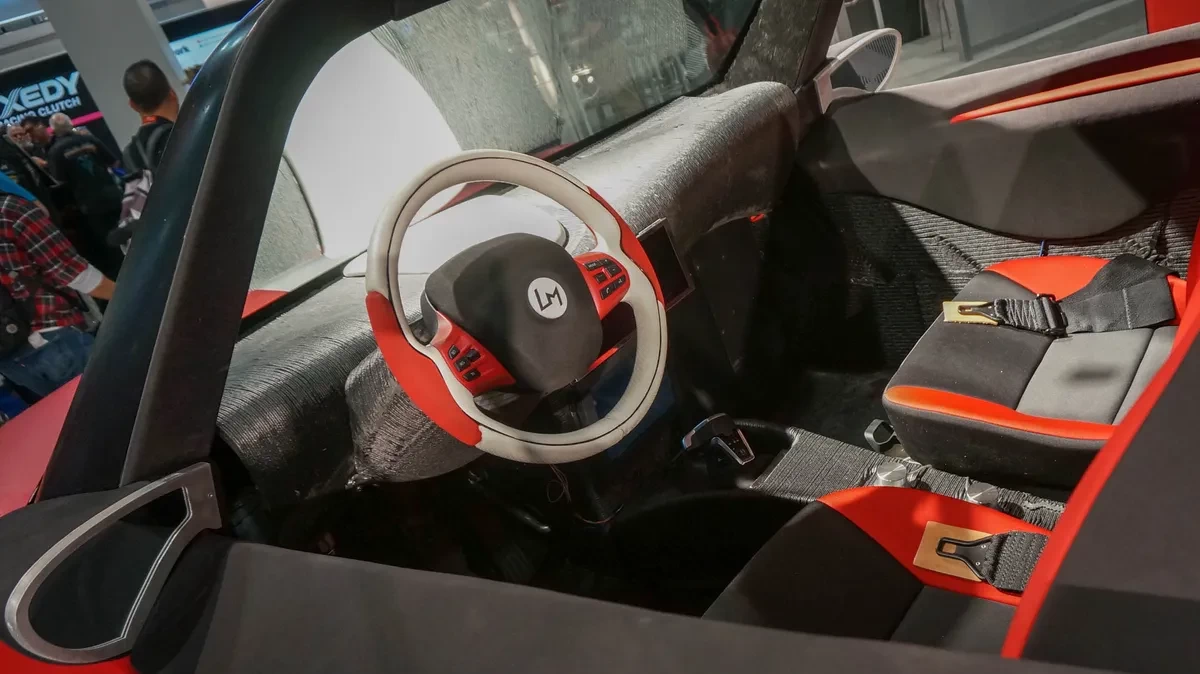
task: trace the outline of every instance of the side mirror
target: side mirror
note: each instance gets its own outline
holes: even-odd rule
[[[822,113],[826,111],[831,103],[838,98],[865,93],[872,93],[882,88],[892,74],[900,54],[901,36],[897,30],[883,27],[831,45],[826,53],[828,61],[815,78],[816,87]]]

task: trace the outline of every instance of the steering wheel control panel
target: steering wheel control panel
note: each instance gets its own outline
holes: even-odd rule
[[[466,332],[438,312],[438,330],[432,343],[442,355],[450,369],[462,385],[475,396],[499,387],[512,385],[515,381],[512,376],[488,350],[478,343]]]
[[[617,306],[628,291],[628,275],[623,266],[603,253],[586,253],[575,258],[586,280],[599,315],[603,319]]]

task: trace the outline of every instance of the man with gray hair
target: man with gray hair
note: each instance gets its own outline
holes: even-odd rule
[[[81,216],[78,241],[79,252],[108,278],[116,279],[123,257],[121,252],[107,243],[107,236],[119,221],[123,191],[109,171],[117,162],[117,157],[94,136],[77,133],[71,120],[67,115],[59,113],[51,116],[50,123],[54,136],[49,153],[49,170],[55,178],[69,187]]]
[[[74,125],[69,116],[61,112],[57,112],[50,116],[49,121],[50,126],[55,138],[63,138],[76,132]]]

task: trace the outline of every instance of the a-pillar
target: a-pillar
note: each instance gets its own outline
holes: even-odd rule
[[[182,99],[184,93],[183,72],[159,23],[145,0],[39,0],[57,36],[61,40],[114,137],[122,144],[132,137],[141,122],[139,116],[130,108],[122,84],[123,73],[130,64],[143,59],[150,59],[159,65]]]

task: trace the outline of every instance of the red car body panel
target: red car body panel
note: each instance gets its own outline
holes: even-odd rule
[[[14,419],[0,427],[0,517],[29,503],[45,471],[70,407],[78,382],[76,378],[34,405]],[[243,318],[254,314],[287,294],[282,290],[253,290],[248,294],[243,310]],[[14,671],[5,668],[0,653],[0,672]]]
[[[79,382],[77,377],[0,428],[0,517],[24,506],[31,501],[49,462]],[[29,658],[0,640],[0,672],[27,674],[64,674],[68,672],[91,674],[136,674],[128,656],[87,666],[51,664]],[[248,294],[243,310],[243,318],[252,315],[288,293],[276,290],[253,290]]]
[[[43,475],[58,438],[78,384],[78,377],[57,390],[0,428],[0,517],[29,503]],[[10,671],[1,666],[0,671]]]
[[[5,643],[0,640],[0,672],[16,674],[136,674],[137,670],[132,665],[129,656],[90,665],[64,665],[47,663],[29,658],[13,649]]]

